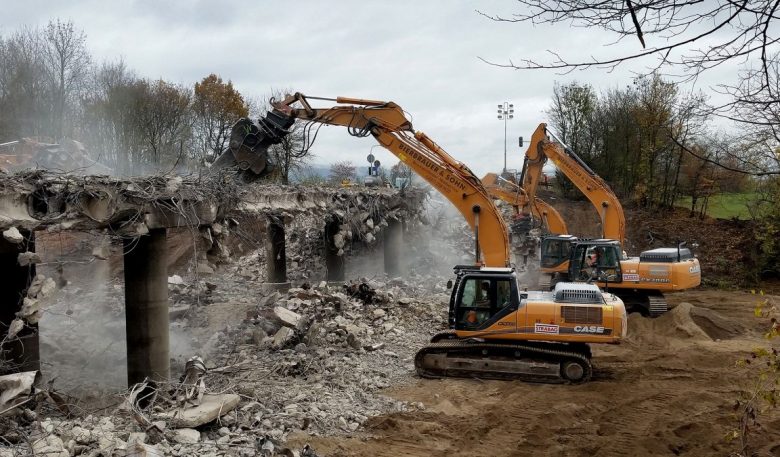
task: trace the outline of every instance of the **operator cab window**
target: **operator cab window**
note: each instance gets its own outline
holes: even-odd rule
[[[552,267],[560,264],[568,259],[569,251],[569,241],[557,239],[545,239],[542,244],[542,267]]]
[[[511,281],[507,279],[487,278],[466,278],[463,284],[457,310],[458,328],[469,329],[477,329],[491,325],[491,321],[494,317],[500,318],[501,311],[511,306]]]
[[[601,281],[617,282],[620,281],[620,253],[617,246],[607,245],[600,245],[592,246],[582,245],[577,247],[575,266],[579,271],[578,280],[587,280],[591,279]]]

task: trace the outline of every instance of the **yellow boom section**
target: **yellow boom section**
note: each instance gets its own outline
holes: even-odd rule
[[[618,240],[622,246],[625,242],[625,220],[621,204],[606,182],[594,172],[573,152],[569,150],[559,141],[551,141],[547,134],[552,135],[547,129],[546,124],[542,123],[537,128],[533,134],[526,153],[526,160],[523,171],[522,187],[526,190],[530,199],[534,199],[542,174],[542,169],[546,160],[551,160],[556,166],[589,200],[596,209],[600,217],[602,225],[602,237]]]
[[[378,143],[391,152],[440,192],[459,210],[473,230],[478,240],[477,253],[484,265],[490,267],[508,267],[510,262],[509,240],[506,226],[498,210],[481,182],[466,165],[456,160],[422,132],[415,131],[400,106],[395,103],[342,97],[334,99],[314,98],[297,93],[280,101],[273,101],[272,105],[276,111],[287,116],[319,123],[347,127],[351,135],[360,136],[372,135]],[[340,105],[325,108],[313,108],[309,103],[310,99],[334,101]],[[299,103],[300,108],[291,106]]]

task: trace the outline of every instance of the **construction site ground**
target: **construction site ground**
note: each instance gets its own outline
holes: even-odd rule
[[[553,385],[473,379],[427,380],[415,376],[412,356],[432,335],[446,327],[448,293],[444,286],[451,273],[444,266],[467,261],[471,248],[467,227],[458,219],[428,228],[431,232],[406,241],[415,246],[403,279],[383,276],[381,249],[358,249],[348,258],[347,280],[367,282],[377,295],[369,301],[349,296],[340,284],[325,285],[314,279],[295,281],[311,287],[274,295],[264,284],[264,250],[249,247],[207,276],[194,273],[186,254],[192,242],[187,232],[169,236],[171,305],[185,308],[171,324],[173,372],[180,374],[184,360],[198,353],[211,370],[205,379],[208,392],[234,392],[242,397],[237,409],[214,423],[198,427],[194,442],[178,441],[175,435],[153,446],[162,455],[293,455],[261,453],[261,440],[272,439],[278,448],[300,449],[310,444],[320,456],[552,456],[729,455],[740,448],[738,442],[725,439],[740,425],[733,405],[755,383],[758,366],[737,367],[754,349],[778,344],[762,338],[771,321],[753,314],[759,297],[748,290],[721,290],[711,286],[667,296],[674,309],[655,320],[632,313],[624,344],[593,346],[594,379],[585,385]],[[76,393],[81,414],[72,418],[40,414],[43,426],[69,455],[125,455],[133,438],[145,431],[116,406],[124,399],[123,312],[117,252],[105,265],[89,259],[92,246],[104,242],[99,238],[40,237],[40,247],[44,262],[40,269],[63,285],[41,322],[42,348],[48,374],[64,390],[92,389],[93,394]],[[760,426],[751,430],[749,445],[761,455],[780,455],[780,411],[760,411]],[[278,306],[294,312],[303,319],[286,341],[276,342],[281,329],[273,316]],[[287,256],[313,257],[304,242],[294,242]],[[90,431],[91,439],[78,440],[71,430],[76,423]],[[71,258],[58,279],[53,256]],[[708,228],[724,239],[734,237],[716,226]],[[293,277],[310,270],[290,266]],[[780,295],[766,295],[770,303],[780,304]],[[19,423],[23,433],[37,428]],[[14,424],[3,433],[19,433]]]
[[[399,400],[424,403],[425,410],[384,415],[367,420],[363,433],[349,438],[322,438],[312,441],[318,451],[334,456],[593,456],[685,455],[696,456],[728,455],[738,447],[724,438],[739,425],[733,407],[743,389],[747,389],[755,379],[755,370],[736,367],[736,361],[746,357],[753,347],[767,344],[762,336],[768,321],[754,317],[755,296],[749,293],[697,290],[669,296],[677,307],[662,317],[654,320],[631,314],[628,341],[623,345],[594,347],[594,380],[586,385],[573,386],[458,379],[436,380],[411,379],[408,385],[387,389],[387,394]],[[780,415],[773,413],[762,418],[763,428],[753,431],[752,443],[766,455],[780,455]]]

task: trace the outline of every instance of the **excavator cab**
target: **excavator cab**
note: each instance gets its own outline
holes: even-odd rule
[[[541,268],[554,268],[562,264],[570,259],[572,246],[579,239],[571,235],[553,235],[544,237],[541,244]]]
[[[516,276],[512,268],[482,268],[471,266],[459,266],[455,268],[457,274],[450,300],[450,328],[457,330],[474,331],[489,328],[504,317],[517,310],[520,302]],[[504,326],[501,330],[512,330]]]
[[[620,262],[622,255],[621,246],[617,240],[599,240],[577,241],[573,246],[571,253],[571,261],[569,267],[569,277],[577,281],[591,281],[607,283],[622,282],[622,278]]]

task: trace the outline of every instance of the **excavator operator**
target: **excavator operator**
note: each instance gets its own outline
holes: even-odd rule
[[[491,293],[490,289],[491,287],[490,281],[484,280],[479,283],[479,288],[474,291],[473,295],[468,293],[470,291],[465,291],[463,298],[464,305],[474,308],[467,311],[464,316],[464,322],[468,325],[475,328],[479,327],[482,323],[489,319],[491,315],[492,302],[490,297]]]
[[[589,278],[598,279],[599,277],[599,272],[603,266],[604,261],[604,257],[603,248],[599,247],[595,247],[595,248],[590,256],[589,254],[587,263],[589,268],[588,275]]]

